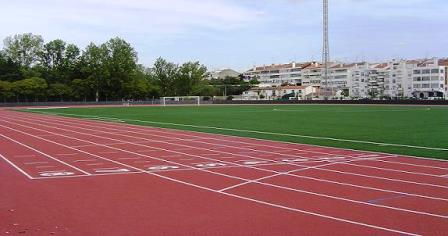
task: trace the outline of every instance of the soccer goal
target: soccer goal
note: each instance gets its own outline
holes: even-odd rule
[[[161,100],[161,104],[162,106],[175,105],[189,105],[200,106],[201,102],[199,101],[201,100],[200,96],[178,96],[174,97],[162,97]]]

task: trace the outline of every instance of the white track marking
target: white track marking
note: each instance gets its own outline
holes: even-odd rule
[[[92,162],[97,160],[73,160],[75,161],[71,161],[74,162]]]
[[[126,143],[140,146],[144,146],[148,148],[156,149],[189,156],[196,157],[212,161],[217,161],[223,163],[234,165],[239,165],[232,162],[228,162],[211,158],[204,157],[202,156],[185,153],[180,152],[161,148],[153,147],[142,144],[138,144],[131,142],[126,142]],[[84,133],[67,129],[52,127],[53,128],[65,131],[69,131],[74,133],[78,133],[82,135],[88,135],[94,137],[103,138],[108,139],[115,142],[121,142],[122,140],[95,135],[87,133]],[[259,159],[257,160],[270,161],[274,162],[276,161],[261,158],[248,156],[243,156],[246,158]],[[73,128],[72,124],[70,125],[64,125],[65,122],[60,122],[59,125],[67,127]],[[360,159],[354,159],[343,162],[351,162],[361,160],[368,160],[365,158]],[[332,162],[324,165],[324,166],[333,165],[340,162]],[[78,129],[83,129],[91,131],[93,129],[88,129],[77,126]],[[197,148],[192,146],[188,146],[189,147],[198,149],[211,150],[203,148]],[[113,133],[105,131],[100,131],[107,134],[113,134]],[[125,137],[136,138],[132,136],[120,135]],[[221,153],[233,155],[232,153],[225,152],[221,152]],[[161,141],[157,141],[163,143],[172,144],[167,142]],[[49,126],[42,124],[38,124],[42,126],[47,127]],[[310,168],[304,168],[301,170],[306,170]],[[375,157],[373,159],[382,158],[380,157]],[[49,122],[40,121],[44,123],[48,123]],[[164,161],[169,162],[168,160],[163,159]],[[21,122],[27,123],[31,123],[24,121]],[[253,167],[255,170],[259,168]],[[179,145],[180,146],[186,146],[188,145]],[[297,166],[302,167],[301,165],[295,165]],[[83,140],[87,143],[89,141]],[[34,119],[35,122],[38,119]],[[140,139],[146,139],[145,137]],[[245,166],[244,164],[239,166]],[[26,120],[26,118],[21,118]],[[260,170],[265,170],[264,168]],[[151,141],[157,142],[153,140]],[[294,165],[296,164],[289,164]],[[43,131],[43,130],[37,129]],[[45,131],[48,132],[50,131]],[[219,151],[214,151],[217,152]]]
[[[315,178],[304,175],[290,174],[287,175],[289,176],[299,178],[312,180],[322,182],[331,183],[344,186],[348,186],[358,188],[373,190],[403,195],[415,197],[417,197],[429,199],[443,201],[448,201],[448,198],[444,198],[434,197],[423,195],[404,192],[391,190],[382,189],[378,188],[359,185],[351,184],[343,182],[335,181],[319,178]]]
[[[353,166],[369,168],[374,169],[387,171],[392,172],[404,173],[409,174],[418,175],[434,177],[440,177],[440,175],[428,174],[427,173],[415,172],[400,170],[391,169],[387,168],[372,166],[368,165],[356,164],[350,163],[345,164]]]
[[[222,146],[223,145],[217,144],[216,144],[205,142],[199,142],[202,143],[206,143],[214,145],[218,145]],[[138,132],[134,132],[130,131],[130,132],[127,133],[136,133]],[[406,165],[406,163],[397,163],[400,164]],[[254,151],[260,152],[260,150],[256,150],[256,148]],[[182,139],[178,138],[178,139],[183,140],[188,140],[186,139]],[[161,131],[154,131],[156,132],[160,132],[164,133]],[[287,154],[279,154],[282,155],[289,155]],[[107,129],[113,129],[111,128],[104,128]],[[232,146],[225,146],[228,147],[234,147]],[[194,136],[192,137],[196,137],[198,136]],[[408,165],[412,165],[414,164],[410,164]],[[153,135],[154,137],[154,134],[150,134]],[[187,136],[189,135],[184,135],[186,136]],[[141,134],[140,132],[139,134]],[[183,135],[185,134],[181,134]],[[236,148],[238,148],[237,146]],[[275,154],[277,154],[276,152]]]
[[[43,177],[51,177],[64,176],[68,176],[75,175],[75,173],[66,171],[50,171],[46,172],[40,172],[39,175]]]
[[[87,172],[69,164],[58,159],[53,157],[53,156],[47,154],[38,150],[23,143],[9,137],[2,134],[0,134],[0,136],[9,140],[20,145],[36,152],[44,156],[62,164],[66,166],[68,166],[84,174],[89,175],[91,174]],[[2,126],[4,127],[6,127],[7,126]],[[3,125],[0,125],[1,126]]]
[[[322,170],[331,172],[344,174],[348,175],[359,176],[363,177],[370,178],[385,180],[396,182],[399,182],[412,184],[425,186],[432,187],[448,189],[448,186],[432,184],[419,182],[405,180],[395,179],[377,176],[373,176],[369,175],[355,173],[344,171],[335,170],[331,169],[328,169],[320,167],[310,167],[310,169]]]
[[[267,161],[261,161],[247,160],[243,161],[245,160],[239,162],[242,162],[242,164],[247,165],[252,165],[265,164],[269,162]]]
[[[388,143],[369,141],[357,140],[328,137],[312,136],[308,135],[292,134],[272,132],[253,130],[249,130],[229,128],[218,127],[210,126],[204,126],[184,124],[173,123],[167,122],[162,122],[148,121],[132,119],[121,119],[124,121],[143,123],[156,124],[176,126],[196,128],[203,129],[209,129],[231,131],[243,133],[253,133],[277,136],[298,137],[303,138],[325,140],[336,141],[340,142],[361,143],[367,144],[387,146],[404,147],[409,148],[431,150],[444,151],[448,151],[448,148],[441,148],[421,146]],[[79,115],[67,113],[45,113],[47,114],[71,116],[88,117],[93,117],[88,115]],[[108,118],[107,116],[102,118]]]
[[[66,154],[55,154],[55,156],[74,156],[79,154],[77,153],[70,153]]]
[[[44,161],[40,161],[38,162],[26,162],[23,164],[28,165],[44,164],[48,164],[48,162]]]
[[[32,155],[34,154],[30,155],[13,155],[13,158],[31,158],[36,157],[36,155]]]
[[[38,112],[45,117],[51,118],[56,120],[55,116],[59,116],[58,120],[67,120],[70,118],[77,119],[73,117],[82,117],[86,118],[86,116],[73,114],[60,113]],[[330,149],[337,150],[344,150],[360,152],[366,152],[373,153],[381,155],[393,155],[389,153],[380,152],[376,151],[367,151],[359,150],[348,148],[343,148],[337,147],[325,146],[314,144],[305,144],[308,146],[313,147]],[[184,130],[193,133],[204,134],[208,135],[212,134],[216,136],[220,136],[224,137],[235,138],[235,137],[249,139],[247,140],[264,141],[273,141],[271,140],[263,139],[259,138],[247,137],[242,137],[222,134],[206,133],[208,132],[189,130]],[[175,131],[179,132],[179,130],[172,129],[168,128],[152,127],[143,126],[126,123],[126,128],[129,128],[143,131],[144,129],[149,130],[147,129],[154,130],[169,130],[175,132]],[[448,162],[448,159],[440,159],[425,157],[421,157],[406,155],[400,156],[403,157],[415,159],[436,161],[443,162]],[[297,145],[299,144],[295,142],[281,141],[277,141],[279,142]],[[101,122],[101,124],[106,125],[112,127],[117,127],[107,122]],[[292,148],[276,147],[282,149],[290,149]],[[245,143],[251,145],[257,145],[259,144]],[[306,150],[301,150],[304,152],[313,152]],[[78,118],[78,122],[80,123],[83,121]],[[264,146],[273,147],[268,145],[261,145]],[[233,141],[236,142],[243,143],[245,142]],[[27,116],[31,118],[31,115]],[[230,139],[226,141],[231,141]]]
[[[295,172],[303,171],[307,170],[312,169],[334,165],[337,163],[340,164],[346,164],[353,161],[347,161],[343,162],[333,162],[315,166],[308,167],[304,167],[300,169],[295,169],[290,171],[284,172],[279,172],[272,175],[267,176],[252,180],[247,181],[242,183],[231,186],[225,188],[220,190],[221,191],[227,191],[236,188],[241,187],[248,184],[257,183],[261,183],[259,182],[270,178],[272,178],[277,177],[283,175],[288,175]]]
[[[103,168],[101,169],[97,169],[96,168],[95,173],[117,173],[130,172],[130,170],[128,169],[122,168],[116,169],[118,168]]]
[[[204,150],[221,153],[227,155],[242,156],[245,158],[258,159],[256,160],[268,161],[278,163],[278,161],[257,157],[231,153],[229,152],[213,150],[213,149],[204,148],[181,144],[177,144],[164,141],[158,141],[141,137],[137,137],[128,135],[119,134],[120,136],[132,138],[137,138],[146,140],[159,143],[163,143],[185,147],[192,149],[197,149]],[[204,155],[200,156],[198,155],[194,155],[177,151],[170,150],[162,148],[154,147],[141,144],[143,143],[128,142],[126,143],[142,146],[149,147],[149,148],[177,153],[183,155],[193,156],[209,160],[220,161],[218,160],[209,158]],[[88,135],[96,137],[102,137],[97,135],[82,133],[75,131],[69,130],[72,132],[79,133],[84,135]],[[72,124],[68,125],[64,124],[68,122],[60,122],[59,125],[72,128]],[[99,131],[106,134],[115,134],[115,133],[104,131]],[[220,162],[230,164],[234,164],[234,163],[221,160]],[[108,138],[107,139],[115,141],[122,141],[118,139]],[[82,128],[78,126],[79,129],[90,130],[92,129]],[[321,162],[329,160],[332,158],[327,158]],[[232,147],[234,146],[221,145],[221,146]],[[42,123],[48,123],[45,121],[40,120]],[[291,163],[292,166],[296,164]],[[296,155],[292,156],[301,157]],[[88,126],[94,128],[96,127],[90,126]],[[274,153],[280,155],[282,154],[276,153]],[[382,157],[376,157],[379,158],[384,158]],[[21,118],[26,120],[26,118]],[[24,121],[22,122],[29,123]],[[60,129],[62,128],[57,128]]]
[[[364,177],[377,178],[377,179],[380,178],[384,180],[388,180],[397,182],[401,182],[414,184],[426,186],[437,187],[444,188],[448,188],[448,187],[437,185],[424,183],[418,182],[408,181],[396,179],[392,179],[381,177],[365,175],[363,175]],[[316,169],[316,167],[309,167],[306,169]],[[347,172],[348,173],[355,175],[356,175],[355,173]],[[300,165],[298,165],[296,166],[302,167],[304,167]],[[28,122],[24,121],[26,122],[24,123],[30,123]],[[370,153],[369,157],[371,155]],[[85,133],[80,133],[83,134]],[[367,159],[362,159],[365,160]],[[264,170],[266,169],[261,169]],[[44,124],[43,126],[45,126]],[[63,128],[62,130],[64,130]],[[326,170],[325,168],[324,170]]]
[[[337,200],[347,201],[353,203],[357,203],[362,205],[366,205],[393,210],[400,211],[417,214],[425,215],[435,217],[444,218],[448,218],[448,216],[439,215],[430,213],[411,210],[382,205],[375,204],[349,199],[323,194],[307,191],[295,189],[290,188],[261,182],[255,182],[258,184],[269,186],[275,188],[283,189],[293,191],[299,192],[312,195],[324,197]],[[213,174],[220,175],[239,180],[249,182],[253,182],[253,181],[246,179],[238,177],[222,174],[202,169],[198,169],[193,167],[193,169],[211,173]],[[98,144],[98,146],[101,146],[123,151],[128,153],[137,154],[130,151],[108,146],[104,144]],[[53,132],[43,130],[14,123],[13,124],[20,126],[23,126],[29,128],[46,132],[53,133]],[[179,166],[185,166],[184,164],[178,163]],[[156,159],[158,158],[147,156],[152,159]],[[106,160],[108,158],[99,157]],[[7,127],[12,130],[15,130],[15,129]],[[60,136],[64,136],[65,135],[57,134]],[[78,138],[71,137],[76,140]],[[220,192],[224,192],[224,190],[220,190]],[[87,141],[87,142],[94,143],[94,142]],[[16,130],[17,132],[22,132],[17,130]],[[10,122],[6,121],[8,123],[12,123]],[[90,136],[95,136],[94,134]],[[4,127],[6,126],[0,125]],[[61,129],[57,128],[55,129]],[[41,125],[44,126],[46,125]],[[76,131],[71,131],[74,132]]]
[[[77,178],[89,178],[101,176],[113,176],[122,175],[141,174],[147,174],[146,172],[142,172],[138,171],[139,172],[133,171],[129,172],[125,172],[113,173],[96,173],[88,176],[86,175],[76,175],[66,176],[48,177],[35,177],[34,180],[51,180],[58,179]]]
[[[233,146],[222,145],[218,144],[209,143],[209,144],[218,145],[220,146],[233,147]],[[425,175],[436,176],[438,175],[433,175],[422,173],[421,174]],[[393,171],[397,171],[399,170],[394,170],[390,169],[389,170]],[[404,165],[407,163],[397,163],[400,164],[404,164]],[[419,172],[415,172],[413,173],[419,174]],[[202,143],[207,143],[209,142],[199,142]],[[130,133],[134,133],[134,132],[130,131],[132,132],[128,132]],[[158,132],[162,132],[160,131],[155,131]],[[182,140],[186,140],[184,139],[179,139]],[[413,164],[408,164],[411,165],[415,165]],[[284,155],[286,154],[282,154],[280,155]],[[403,171],[404,173],[407,171]],[[238,146],[235,147],[238,148]],[[104,132],[106,131],[101,131]],[[136,133],[138,132],[135,132],[135,134]],[[153,135],[155,134],[150,134]],[[196,137],[198,136],[193,136]],[[253,150],[256,151],[258,150]],[[388,161],[383,161],[386,162]],[[408,172],[411,173],[413,172]],[[112,129],[111,127],[110,129]],[[117,130],[116,128],[115,130]],[[134,137],[133,135],[132,137]],[[275,154],[277,154],[276,152]]]
[[[245,152],[236,153],[232,153],[233,155],[237,155],[248,156],[244,153],[249,153],[253,154],[253,152],[262,153],[267,153],[271,154],[278,155],[293,157],[302,157],[299,155],[268,151],[261,150],[244,147],[227,145],[217,143],[213,143],[202,141],[191,141],[190,139],[178,138],[174,137],[170,139],[176,139],[171,141],[177,141],[175,140],[187,141],[212,145],[219,146],[218,148],[210,148],[206,150],[209,150],[219,152],[220,149],[234,148],[246,150],[249,149],[249,150]],[[159,140],[155,141],[152,139],[145,138],[143,137],[139,137],[122,134],[124,132],[119,132],[120,134],[116,133],[121,129],[102,127],[100,128],[105,129],[112,130],[116,131],[112,134],[116,134],[128,137],[131,137],[143,139],[153,142],[157,142],[172,143],[165,140]],[[166,136],[154,134],[154,132],[161,133],[166,135],[170,135],[170,133],[159,130],[154,130],[151,134],[139,132],[129,131],[125,133],[131,133],[147,135],[154,136],[161,138],[166,138]],[[332,155],[337,155],[332,153],[331,153],[297,149],[292,148],[276,147],[278,149],[287,149],[287,150],[321,154]],[[94,126],[85,124],[83,122],[83,126],[95,128],[99,128]],[[194,148],[199,148],[186,145],[176,144],[188,147],[189,149]],[[238,142],[240,141],[225,140],[231,142]],[[182,134],[180,135],[187,136],[191,136],[193,135]],[[209,138],[213,140],[217,140],[219,139],[213,138]],[[275,146],[263,145],[264,146],[274,147]],[[102,132],[108,132],[106,131],[99,131]],[[197,140],[203,140],[203,138]],[[195,137],[200,137],[198,136],[192,136]]]
[[[114,151],[108,151],[106,152],[98,152],[101,154],[115,154],[119,152]]]
[[[21,173],[27,177],[32,180],[33,179],[35,178],[33,177],[26,172],[22,169],[9,160],[4,156],[1,154],[0,153],[0,158],[1,158],[6,161],[6,162],[12,166]]]
[[[436,187],[447,188],[444,186],[430,184],[428,184],[417,182],[408,181],[402,180],[392,179],[380,177],[364,175],[362,176],[366,177],[375,178],[379,178],[385,180],[393,181],[397,182],[401,182],[414,184],[427,186]],[[351,174],[357,176],[355,175],[357,174],[348,172],[345,174]],[[261,169],[264,170],[266,169]]]
[[[161,166],[157,166],[149,167],[148,170],[167,170],[178,169],[181,167],[177,166],[173,166],[163,165]]]
[[[380,162],[390,163],[397,164],[405,165],[410,166],[422,167],[436,169],[443,170],[447,170],[448,172],[448,166],[447,168],[435,166],[431,166],[427,165],[417,164],[407,163],[395,161],[384,160],[380,160]],[[390,157],[393,158],[395,157]]]
[[[93,144],[98,147],[104,147],[132,154],[164,162],[169,163],[174,165],[183,166],[187,168],[191,168],[197,170],[225,177],[237,179],[242,181],[246,181],[246,179],[241,178],[220,173],[213,172],[208,170],[194,167],[184,164],[147,155],[130,151],[128,150],[118,148],[113,146],[109,146],[105,144],[95,143],[90,141],[84,140],[86,142]],[[44,140],[48,142],[60,145],[71,149],[90,154],[90,153],[65,145],[57,143],[57,142],[38,137],[28,133],[9,127],[4,125],[0,125],[2,127],[21,133],[40,139]],[[52,133],[59,136],[69,138],[76,140],[81,141],[81,139],[60,134],[29,126],[18,124],[17,122],[13,122],[2,120],[4,122],[18,126],[24,127],[36,130],[44,131],[45,132]],[[71,131],[74,133],[77,133],[85,135],[88,135],[96,137],[102,137],[94,135],[83,133],[75,131]],[[110,160],[106,158],[102,157],[98,155],[91,155],[101,159]],[[61,130],[65,130],[61,128],[56,128],[51,126],[45,125],[39,125],[42,126],[49,127]],[[23,122],[33,124],[30,122],[21,121]],[[126,143],[133,144],[132,142],[128,142]],[[134,144],[139,145],[145,146],[142,144]],[[114,139],[108,138],[107,139],[113,140]],[[115,163],[120,163],[119,161]],[[103,137],[101,138],[107,138]]]
[[[220,163],[206,163],[202,164],[197,164],[194,166],[202,168],[213,167],[221,167],[226,166],[226,164]]]
[[[241,154],[235,154],[227,152],[214,150],[212,149],[200,148],[192,146],[180,144],[176,144],[176,145],[186,147],[198,149],[213,151],[223,153],[236,155],[245,156]],[[321,158],[315,158],[313,159],[327,160],[338,159],[342,159],[346,157],[323,157]],[[402,171],[405,173],[410,173],[418,174],[427,175],[435,177],[439,177],[437,175],[433,175],[422,173],[416,172],[412,172]],[[137,138],[134,136],[120,134],[120,136],[129,137],[133,138],[133,137]],[[248,156],[255,159],[256,159],[267,160],[265,159],[261,159],[263,158]],[[400,170],[396,170],[388,169],[384,168],[384,170],[397,171],[397,172]],[[170,143],[162,141],[157,141],[160,142],[169,144],[173,144],[171,143]],[[104,131],[100,131],[102,132],[110,134],[111,132]],[[220,146],[232,147],[234,146],[221,145]],[[148,140],[150,140],[142,137],[140,137],[140,138],[143,139]],[[200,142],[203,143],[207,143],[205,142]],[[299,155],[295,155],[293,156],[297,156]]]
[[[87,144],[89,145],[80,145],[70,146],[76,148],[91,147],[96,145]],[[121,145],[126,143],[110,143],[112,144],[108,144],[111,145]]]
[[[142,158],[140,157],[126,157],[122,158],[116,158],[119,160],[139,160]]]
[[[311,160],[303,158],[298,158],[296,159],[282,159],[283,162],[289,163],[293,162],[291,163],[300,162],[306,162]]]
[[[222,194],[226,196],[232,197],[257,203],[286,210],[297,212],[308,215],[311,215],[323,218],[334,220],[341,222],[348,223],[375,229],[396,233],[408,235],[413,235],[417,236],[418,234],[396,230],[379,226],[377,226],[360,222],[335,217],[317,213],[298,209],[276,204],[271,203],[250,198],[228,193],[223,192],[219,192],[216,190],[194,184],[187,182],[168,177],[154,173],[149,173],[141,169],[121,163],[121,164],[140,171],[148,173],[148,174],[156,176],[160,178],[183,184],[189,186],[213,192]],[[108,158],[102,158],[106,160]],[[114,162],[116,161],[110,160],[108,160]],[[93,153],[89,155],[94,155]],[[79,150],[83,152],[85,151]],[[23,174],[27,175],[26,173]],[[89,152],[84,152],[87,153]],[[115,162],[118,163],[120,162]]]
[[[105,165],[105,163],[89,163],[85,165],[89,166],[94,166]]]

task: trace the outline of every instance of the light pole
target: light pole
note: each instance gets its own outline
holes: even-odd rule
[[[322,59],[324,68],[323,73],[323,78],[325,86],[324,87],[324,95],[325,99],[328,99],[329,93],[328,81],[329,77],[329,68],[330,56],[329,35],[329,27],[328,6],[328,0],[323,0],[323,40]]]

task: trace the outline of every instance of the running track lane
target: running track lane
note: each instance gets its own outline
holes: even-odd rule
[[[0,178],[8,178],[8,187],[13,190],[22,185],[28,191],[8,195],[4,202],[17,206],[17,210],[3,212],[5,204],[0,205],[3,214],[15,215],[8,220],[27,222],[29,230],[38,230],[32,224],[38,224],[42,233],[51,229],[68,234],[97,233],[122,234],[126,232],[167,234],[260,235],[335,234],[376,234],[407,233],[437,235],[447,231],[447,220],[446,195],[441,187],[446,186],[445,178],[438,176],[446,174],[448,167],[446,162],[383,155],[376,161],[371,159],[357,160],[372,153],[276,142],[144,127],[2,111],[1,133],[8,150],[0,149],[5,161],[0,165]],[[353,177],[334,183],[311,180],[307,172],[326,176],[319,168],[332,168],[339,165],[352,168],[359,161],[364,167],[372,161],[375,172],[365,178],[386,180],[391,173],[397,174],[391,182],[404,184],[410,174],[415,175],[414,180],[425,177],[414,186],[432,187],[426,196],[387,194],[391,191],[407,190],[398,186],[393,190],[386,188],[381,191],[368,185],[362,187],[363,182],[347,185],[349,180],[358,179]],[[77,178],[54,177],[41,180],[27,180],[9,166],[25,166],[26,157],[47,161],[57,169],[73,172]],[[174,145],[162,146],[160,142],[150,142],[136,133],[129,133],[129,129],[148,134],[166,132],[163,140]],[[183,170],[149,173],[144,168],[165,164],[181,166]],[[103,177],[94,171],[105,164],[108,169],[126,169],[130,172]],[[322,158],[337,158],[341,156],[348,156],[354,162],[337,164],[322,162]],[[244,166],[240,163],[249,159],[275,162],[271,166],[264,164],[251,167]],[[222,143],[238,142],[247,149],[222,151]],[[198,163],[210,163],[211,159],[228,166],[220,168],[196,168]],[[280,163],[285,157],[282,152],[290,158],[307,158],[309,162],[297,164]],[[29,196],[33,192],[55,205],[44,214],[43,210],[49,207]],[[255,183],[251,181],[285,171],[305,168],[304,171],[268,178]],[[13,223],[4,226],[6,230],[19,230],[23,223]],[[39,172],[31,167],[23,171],[39,179]],[[217,145],[207,149],[202,148],[204,139]],[[164,194],[172,194],[169,203],[158,198]],[[172,139],[176,134],[188,139],[185,135],[196,136],[186,140]],[[168,219],[177,217],[182,220],[175,224]],[[397,166],[395,157],[407,165]],[[128,201],[142,196],[147,197],[136,202]],[[290,175],[307,176],[307,181]],[[134,214],[130,214],[126,208],[137,209]],[[92,208],[79,207],[78,201]],[[128,217],[121,222],[116,216]],[[270,145],[271,149],[267,152],[262,148]],[[404,199],[414,204],[401,204]],[[315,169],[305,169],[311,166],[322,166]],[[47,225],[61,222],[53,228]],[[82,224],[95,225],[87,229]],[[87,165],[79,160],[94,162]],[[440,207],[425,208],[427,204]],[[231,188],[227,191],[218,192],[224,188]],[[182,210],[195,206],[187,212]],[[102,207],[92,207],[93,203]],[[185,142],[192,147],[187,149]],[[23,212],[19,215],[19,206]]]

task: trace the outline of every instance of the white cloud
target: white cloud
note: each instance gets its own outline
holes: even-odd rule
[[[2,3],[2,12],[0,20],[9,23],[2,26],[0,30],[0,38],[12,34],[26,32],[41,34],[45,37],[63,37],[70,41],[69,37],[79,40],[99,40],[116,35],[128,36],[133,35],[145,35],[151,38],[162,38],[168,35],[171,37],[199,29],[216,30],[231,30],[247,26],[259,19],[260,12],[240,5],[233,1],[215,0],[208,1],[198,0],[145,0],[80,0],[76,1],[62,0],[44,0],[40,1],[28,0],[21,1],[9,1]]]

